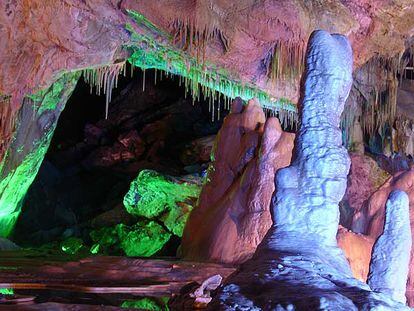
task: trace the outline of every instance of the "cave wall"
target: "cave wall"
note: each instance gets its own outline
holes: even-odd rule
[[[49,88],[44,91],[25,99],[25,103],[19,111],[16,128],[9,147],[0,165],[0,236],[8,236],[10,233],[20,213],[22,202],[29,187],[36,176],[40,166],[47,151],[60,115],[65,106],[67,99],[72,93],[79,77],[79,73],[70,73],[64,75],[59,79]]]

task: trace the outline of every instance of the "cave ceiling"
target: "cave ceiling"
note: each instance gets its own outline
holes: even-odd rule
[[[168,46],[168,53],[179,53],[185,59],[192,60],[211,74],[224,73],[220,79],[255,88],[266,93],[272,101],[283,97],[296,104],[298,97],[298,82],[303,65],[304,51],[308,37],[314,29],[322,29],[347,35],[352,43],[356,69],[373,57],[392,57],[404,51],[407,39],[412,36],[414,29],[414,2],[410,0],[319,0],[311,1],[299,0],[263,1],[247,0],[236,1],[226,0],[162,0],[154,1],[132,0],[117,1],[111,0],[61,0],[29,0],[11,1],[1,1],[0,20],[0,94],[11,96],[13,107],[19,107],[23,97],[48,86],[66,72],[109,65],[120,60],[129,58],[132,52],[128,47],[135,46],[135,50],[159,49],[159,45]],[[133,33],[146,38],[145,47],[133,37]]]

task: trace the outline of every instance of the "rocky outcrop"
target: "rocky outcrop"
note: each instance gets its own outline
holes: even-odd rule
[[[0,161],[5,157],[12,138],[17,133],[18,109],[23,105],[30,106],[23,97],[47,89],[64,74],[89,69],[89,73],[98,68],[100,73],[110,71],[113,63],[122,64],[128,57],[135,65],[147,68],[156,68],[187,76],[193,82],[185,84],[199,94],[199,83],[234,98],[238,93],[246,98],[253,93],[261,98],[261,105],[285,107],[276,101],[282,97],[294,102],[289,107],[288,120],[294,120],[295,103],[298,97],[298,83],[303,64],[304,47],[308,36],[314,29],[321,28],[347,34],[353,43],[358,67],[363,64],[374,55],[391,56],[404,49],[404,40],[411,35],[414,6],[412,1],[336,0],[325,3],[302,1],[239,1],[236,7],[232,1],[213,0],[205,1],[137,1],[133,0],[117,1],[108,0],[86,1],[71,0],[46,2],[41,0],[28,1],[3,1],[0,5],[0,35],[2,39],[0,46],[0,100],[7,98],[0,112]],[[116,157],[105,160],[105,165],[140,154],[122,151],[123,147],[119,144],[116,150],[102,150],[98,156],[106,152],[116,152]],[[169,55],[180,55],[181,63],[171,64]],[[134,52],[139,56],[148,55],[149,62],[143,62],[146,57],[135,57],[141,62],[131,59]],[[34,141],[27,141],[26,145],[16,148],[28,148]],[[201,81],[206,74],[210,79]],[[192,37],[199,38],[193,43]]]
[[[142,170],[136,179],[131,182],[130,188],[124,198],[123,202],[126,209],[129,213],[138,217],[142,217],[150,219],[159,219],[170,232],[181,237],[186,221],[196,202],[200,192],[201,184],[201,179],[197,176],[184,176],[180,178],[163,175],[151,170]]]
[[[0,13],[1,37],[8,39],[2,41],[1,50],[2,59],[1,66],[0,93],[6,94],[25,93],[30,90],[49,86],[57,72],[104,65],[123,57],[121,46],[129,41],[129,35],[124,27],[126,23],[134,24],[124,10],[135,10],[142,14],[158,28],[176,35],[177,49],[184,47],[185,43],[179,42],[178,33],[187,26],[189,31],[198,32],[206,31],[205,35],[210,34],[209,46],[205,51],[206,60],[239,75],[243,82],[254,82],[263,89],[278,93],[271,84],[266,85],[266,70],[260,69],[268,60],[278,42],[296,44],[301,43],[302,49],[309,34],[315,29],[321,28],[350,35],[354,47],[358,66],[362,64],[376,53],[383,55],[393,55],[404,48],[404,41],[413,26],[408,22],[414,11],[413,3],[406,0],[399,0],[392,3],[385,1],[360,1],[352,0],[310,4],[305,1],[259,2],[241,1],[235,7],[231,1],[201,1],[180,0],[155,2],[128,0],[119,2],[107,0],[91,1],[71,1],[47,3],[37,0],[28,2],[2,3]],[[138,25],[140,33],[159,40],[163,40],[162,32]],[[288,95],[296,92],[287,89],[288,81],[278,86],[279,91],[284,88],[284,96],[292,98]],[[196,55],[198,50],[189,48],[188,53]]]
[[[307,55],[306,83],[304,83],[301,127],[298,134],[295,159],[290,167],[278,171],[276,179],[276,191],[272,206],[273,225],[258,248],[253,258],[244,263],[239,270],[228,279],[210,307],[215,310],[248,309],[312,309],[353,310],[370,309],[374,307],[392,310],[405,310],[405,306],[385,294],[374,293],[367,285],[353,278],[348,263],[336,243],[336,235],[339,219],[339,211],[338,204],[345,192],[347,175],[350,163],[346,150],[342,147],[341,133],[338,127],[342,111],[352,83],[352,52],[348,41],[342,36],[329,34],[323,31],[317,31],[310,37]]]
[[[232,111],[225,119],[216,139],[213,156],[213,161],[208,172],[207,180],[203,187],[197,206],[191,214],[184,231],[182,243],[183,258],[194,260],[210,260],[235,263],[244,261],[251,256],[271,225],[271,220],[269,208],[272,195],[275,189],[274,182],[275,171],[290,164],[293,146],[294,135],[282,131],[280,124],[276,118],[265,119],[265,115],[262,109],[256,101],[252,100],[244,108],[241,100],[236,100],[233,104]]]
[[[47,90],[37,95],[27,99],[25,105],[20,111],[18,120],[9,150],[0,165],[0,236],[9,236],[20,213],[24,198],[29,187],[36,176],[50,143],[61,112],[64,108],[68,98],[72,93],[76,85],[79,75],[75,73],[65,75]]]

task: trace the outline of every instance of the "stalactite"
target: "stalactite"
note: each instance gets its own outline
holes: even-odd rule
[[[110,65],[97,68],[90,69],[86,69],[83,71],[83,75],[86,82],[90,84],[90,90],[92,94],[94,88],[97,95],[101,95],[101,91],[103,88],[103,94],[107,95],[106,96],[105,118],[108,118],[109,104],[112,98],[112,91],[114,87],[117,87],[118,81],[118,76],[122,73],[125,77],[126,73],[126,61],[121,62]],[[131,69],[131,77],[132,75],[133,69]]]
[[[133,66],[143,69],[157,69],[160,73],[160,81],[163,76],[175,75],[180,76],[185,88],[185,97],[189,92],[194,100],[217,98],[218,94],[223,94],[225,105],[220,105],[216,107],[215,115],[218,116],[217,109],[229,108],[232,98],[241,97],[244,101],[255,97],[264,109],[274,110],[276,114],[280,112],[284,120],[281,120],[283,127],[294,127],[297,120],[297,106],[284,98],[275,98],[251,84],[245,84],[241,81],[234,81],[229,78],[229,73],[224,69],[220,69],[213,65],[206,62],[203,57],[204,49],[212,39],[219,39],[223,44],[225,50],[232,43],[216,24],[207,25],[203,26],[202,21],[195,21],[192,16],[184,20],[176,20],[170,26],[170,31],[173,35],[173,39],[167,42],[159,43],[148,37],[138,33],[132,25],[127,24],[126,29],[131,32],[131,41],[126,47],[132,52],[128,60]],[[288,60],[286,67],[290,64],[297,64],[292,72],[296,72],[303,69],[304,44],[299,39],[295,39],[295,44],[292,39],[287,50],[294,54],[283,56],[283,60]],[[127,10],[131,17],[138,23],[153,27],[140,13],[131,10]],[[287,54],[284,49],[283,55]]]
[[[375,57],[367,64],[368,68],[368,83],[374,86],[368,99],[360,95],[359,99],[362,109],[362,124],[365,135],[366,134],[370,137],[378,133],[383,133],[386,126],[392,127],[395,121],[396,113],[398,79],[398,75],[400,68],[400,58],[398,57],[389,58],[379,57]]]
[[[203,64],[205,59],[205,54],[207,46],[214,40],[219,40],[223,46],[225,52],[228,50],[230,42],[225,33],[217,27],[213,25],[207,25],[199,26],[196,22],[191,19],[181,20],[176,19],[170,26],[171,30],[174,35],[173,43],[185,51],[189,51],[191,53],[195,53],[197,61]]]
[[[306,45],[303,40],[295,41],[285,41],[279,40],[275,42],[273,47],[270,51],[270,57],[268,57],[267,66],[267,71],[268,76],[272,82],[276,82],[280,80],[297,80],[300,76],[304,69],[304,64],[306,49]]]

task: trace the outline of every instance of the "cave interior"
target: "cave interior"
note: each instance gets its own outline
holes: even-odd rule
[[[414,3],[409,0],[382,1],[372,0],[295,1],[163,0],[148,1],[78,0],[55,1],[31,0],[0,2],[0,265],[0,310],[297,310],[410,310],[414,305],[414,105]]]

